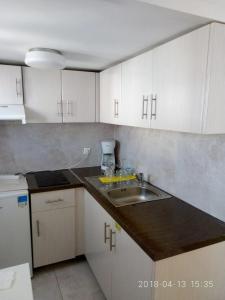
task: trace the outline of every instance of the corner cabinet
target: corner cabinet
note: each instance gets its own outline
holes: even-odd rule
[[[104,71],[100,73],[100,122],[104,123],[117,124],[121,124],[123,120],[122,102],[121,89],[121,76],[122,76],[121,72],[122,68],[121,63]]]
[[[27,67],[23,67],[23,70],[25,106],[27,118],[27,123],[56,123],[87,122],[96,122],[96,73],[92,72],[59,70],[43,70]]]
[[[224,58],[225,46],[225,24],[213,23],[193,31],[173,40],[145,53],[107,70],[101,73],[101,78],[100,117],[101,122],[148,128],[205,134],[216,134],[225,133],[225,121],[224,117],[225,105],[225,87],[224,83],[225,73],[225,62]],[[112,102],[112,82],[120,82],[120,87],[117,83],[117,91],[122,90],[120,109],[121,115],[119,119],[111,117],[113,109]],[[112,81],[110,74],[113,71],[114,76]],[[109,109],[107,112],[107,102]]]
[[[22,76],[21,67],[19,66],[4,65],[0,65],[0,105],[12,105],[23,104],[23,89]]]

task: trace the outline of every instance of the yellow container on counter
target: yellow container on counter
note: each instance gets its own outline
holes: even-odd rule
[[[125,181],[132,180],[136,179],[136,176],[134,175],[129,175],[125,176],[115,176],[109,177],[105,176],[103,177],[99,177],[99,181],[104,184],[108,184],[112,183],[121,182]]]

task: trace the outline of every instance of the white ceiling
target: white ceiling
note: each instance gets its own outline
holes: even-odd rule
[[[191,29],[203,24],[208,23],[208,19],[203,18],[162,8],[138,1],[129,0],[21,0],[0,0],[0,62],[13,63],[23,63],[25,54],[27,50],[33,47],[44,47],[56,49],[63,52],[67,60],[67,68],[73,68],[92,69],[99,70],[133,55]]]
[[[223,22],[225,22],[225,1],[223,0],[170,0],[138,0],[144,2],[163,7],[169,8],[175,10],[208,18],[218,21]]]

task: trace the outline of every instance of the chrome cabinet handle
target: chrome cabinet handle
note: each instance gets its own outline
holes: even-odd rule
[[[53,200],[49,200],[45,201],[46,204],[50,204],[62,202],[65,201],[63,199],[59,198],[60,199]]]
[[[117,104],[116,108],[117,106],[116,115],[118,118],[119,114],[119,101],[117,100],[116,104]]]
[[[115,236],[116,232],[111,229],[110,230],[110,251],[113,251],[111,250],[117,246],[114,244],[113,243],[113,236]]]
[[[107,237],[107,228],[108,228],[111,226],[109,225],[105,222],[104,225],[104,243],[108,242],[106,241],[111,239],[109,238],[111,237]]]
[[[69,101],[69,113],[72,117],[73,113],[73,102]]]
[[[40,237],[40,224],[39,220],[36,221],[37,231],[37,236]]]
[[[58,114],[57,112],[58,116],[62,116],[62,103],[61,102],[57,102]]]
[[[147,120],[148,116],[148,97],[143,96],[142,105],[142,119],[146,118]],[[145,102],[146,104],[146,110],[145,107]]]
[[[17,97],[21,96],[22,94],[21,80],[16,78],[16,93]],[[18,91],[18,87],[19,85],[19,89]]]
[[[70,111],[69,107],[70,103],[67,99],[66,103],[67,105],[67,114],[70,115]]]
[[[157,95],[152,95],[151,100],[151,119],[153,119],[153,116],[156,121],[157,113]],[[154,113],[153,110],[153,105],[154,107]],[[153,104],[154,102],[154,106]]]
[[[114,116],[116,119],[119,115],[119,101],[116,99],[114,99]]]

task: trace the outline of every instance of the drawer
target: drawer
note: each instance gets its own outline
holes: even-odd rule
[[[43,211],[66,207],[75,206],[75,189],[66,189],[64,190],[60,190],[48,192],[46,192],[31,194],[31,208],[32,212]]]

